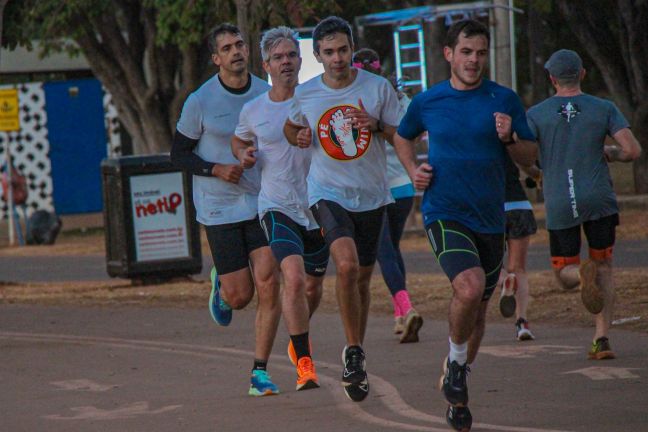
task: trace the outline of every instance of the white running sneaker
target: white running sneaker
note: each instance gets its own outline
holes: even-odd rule
[[[403,333],[405,329],[405,320],[403,316],[399,316],[394,318],[395,323],[394,326],[394,334],[399,335]]]
[[[529,323],[523,318],[519,318],[515,324],[517,337],[517,341],[523,341],[534,340],[535,338],[529,328]]]
[[[423,320],[421,316],[412,308],[407,314],[404,321],[404,330],[400,337],[400,343],[407,343],[418,342],[419,340],[418,332],[423,324]]]

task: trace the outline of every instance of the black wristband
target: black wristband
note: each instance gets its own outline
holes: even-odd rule
[[[377,120],[376,127],[376,132],[383,132],[384,130],[384,126],[381,120]]]
[[[500,141],[506,146],[508,146],[516,144],[516,141],[513,139],[512,139],[508,141]]]

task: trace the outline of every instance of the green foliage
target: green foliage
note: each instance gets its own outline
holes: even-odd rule
[[[294,27],[313,27],[321,20],[331,15],[337,15],[348,20],[351,24],[356,15],[361,15],[386,10],[389,8],[388,1],[366,0],[347,1],[337,0],[267,0],[266,9],[268,13],[264,18],[268,27],[272,27],[282,25],[286,25]]]
[[[156,41],[158,45],[172,44],[184,48],[191,44],[197,44],[201,42],[211,27],[217,22],[232,20],[234,7],[230,1],[199,0],[144,0],[144,5],[157,11],[156,23],[158,32]]]
[[[3,44],[11,49],[19,44],[31,48],[33,40],[40,40],[46,54],[52,51],[73,50],[75,46],[61,41],[67,39],[73,39],[86,32],[95,32],[97,23],[106,15],[111,15],[124,31],[126,27],[125,22],[134,18],[128,15],[134,13],[153,12],[156,20],[156,42],[157,46],[174,45],[183,48],[191,44],[198,44],[203,40],[210,27],[219,21],[232,20],[234,7],[231,1],[203,0],[123,0],[117,1],[95,0],[24,0],[9,2],[5,12],[5,25]]]
[[[23,45],[30,49],[34,40],[39,40],[43,55],[47,55],[49,52],[65,50],[73,54],[78,52],[77,47],[64,39],[71,39],[85,31],[91,31],[90,21],[109,11],[110,2],[98,0],[68,0],[64,1],[50,0],[24,0],[22,1],[10,1],[7,5],[5,12],[5,24],[3,39],[3,45],[13,49],[17,45]]]
[[[535,9],[538,13],[543,14],[550,14],[555,13],[555,6],[552,0],[514,0],[514,6],[524,10],[527,7],[531,7]]]

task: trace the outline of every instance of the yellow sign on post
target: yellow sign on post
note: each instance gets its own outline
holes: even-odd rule
[[[18,97],[18,93],[16,89],[0,89],[0,131],[16,131],[20,130],[19,108]]]

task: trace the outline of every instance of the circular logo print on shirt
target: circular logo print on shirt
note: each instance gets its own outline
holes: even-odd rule
[[[325,152],[331,157],[337,160],[352,160],[360,157],[366,152],[369,147],[371,139],[371,131],[367,128],[357,129],[352,126],[351,119],[345,119],[344,114],[349,110],[358,108],[351,105],[338,105],[327,110],[321,117],[318,123],[317,135],[320,143]]]

